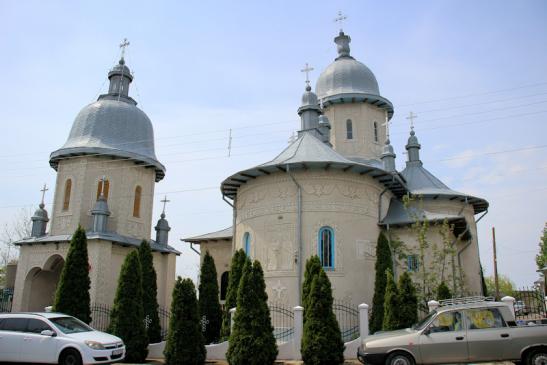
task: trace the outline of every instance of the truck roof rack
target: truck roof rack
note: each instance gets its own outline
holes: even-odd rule
[[[477,296],[472,296],[468,297],[464,297],[448,299],[439,301],[440,306],[448,306],[461,305],[474,303],[478,303],[488,301],[495,301],[495,298],[491,297]]]

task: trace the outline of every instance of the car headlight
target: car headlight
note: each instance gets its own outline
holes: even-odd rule
[[[99,343],[99,342],[87,340],[86,342],[85,340],[85,344],[89,347],[95,350],[103,350],[105,349],[103,345],[104,344]]]

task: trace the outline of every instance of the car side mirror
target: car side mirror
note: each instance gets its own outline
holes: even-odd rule
[[[431,332],[431,330],[429,327],[425,329],[422,333],[424,335],[429,336]]]
[[[42,330],[40,334],[44,336],[55,337],[58,335],[53,331],[51,330]]]

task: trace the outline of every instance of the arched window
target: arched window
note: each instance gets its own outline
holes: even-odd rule
[[[72,180],[71,179],[67,179],[65,183],[64,195],[63,202],[63,206],[62,210],[66,212],[69,208],[70,204],[71,188],[72,184]]]
[[[109,180],[105,180],[104,185],[104,195],[106,200],[108,200],[109,192]],[[101,193],[101,191],[103,188],[103,181],[99,179],[96,198],[98,199]]]
[[[349,118],[346,122],[346,127],[347,139],[353,139],[353,131],[352,122]]]
[[[322,265],[325,270],[334,270],[335,265],[334,256],[334,232],[332,228],[328,227],[323,227],[319,230],[318,239],[318,252]]]
[[[220,299],[221,301],[226,299],[227,289],[229,281],[229,272],[225,271],[221,276],[220,285]]]
[[[134,201],[133,212],[133,217],[140,217],[140,212],[141,198],[142,190],[141,186],[137,186],[135,189]]]
[[[377,122],[375,122],[373,123],[374,133],[374,141],[377,142],[378,142],[378,126]]]
[[[251,251],[251,237],[249,233],[250,232],[245,232],[245,233],[243,237],[243,247],[245,252],[248,257],[250,257]]]

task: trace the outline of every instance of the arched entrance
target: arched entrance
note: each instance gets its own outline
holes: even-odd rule
[[[32,268],[28,273],[26,277],[23,292],[23,297],[21,310],[26,311],[36,311],[43,312],[45,307],[53,305],[55,293],[62,269],[64,265],[64,259],[59,255],[54,255],[49,257],[42,268],[36,267]]]

